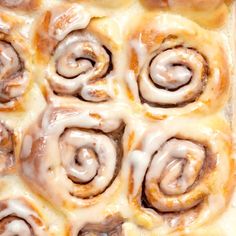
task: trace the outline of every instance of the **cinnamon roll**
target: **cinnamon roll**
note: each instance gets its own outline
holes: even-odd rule
[[[22,149],[21,156],[22,174],[25,179],[33,185],[34,188],[44,196],[48,197],[55,203],[67,207],[86,206],[96,203],[103,194],[109,194],[109,188],[114,182],[118,183],[115,179],[119,172],[122,155],[122,148],[121,141],[123,130],[122,122],[118,119],[109,118],[109,111],[94,113],[74,107],[51,107],[46,110],[38,124],[31,128],[25,136]]]
[[[191,21],[175,16],[166,14],[162,14],[154,18],[146,20],[142,24],[130,38],[129,70],[127,73],[126,80],[131,100],[141,103],[145,112],[153,117],[160,117],[160,115],[177,115],[189,113],[209,113],[220,109],[227,99],[229,84],[229,79],[228,64],[221,40],[216,39],[214,33],[206,31]]]
[[[236,18],[231,8],[236,5],[230,0],[68,0],[0,0],[0,236],[92,236],[159,236],[210,235],[231,236],[235,235],[234,219],[236,214],[235,193],[234,127],[233,85],[235,80],[232,27]]]
[[[113,41],[108,35],[103,35],[103,29],[99,25],[99,20],[91,20],[92,16],[80,5],[70,5],[60,6],[45,13],[44,18],[39,26],[40,30],[36,34],[35,41],[38,52],[38,57],[44,65],[48,64],[46,74],[47,80],[53,92],[59,96],[67,96],[79,98],[81,100],[91,102],[104,102],[110,100],[114,92],[113,86],[115,73],[113,48],[115,48]]]
[[[41,219],[41,217],[39,214],[28,201],[20,198],[14,199],[8,199],[0,201],[0,235],[5,236],[15,235],[34,236],[47,236],[46,228],[44,224]]]
[[[2,22],[0,28],[0,92],[0,111],[15,110],[20,102],[23,98],[29,88],[30,80],[30,61],[25,62],[26,57],[29,61],[31,57],[24,42],[24,38],[17,31],[18,26],[20,28],[18,20],[11,20],[10,16],[2,13],[0,15],[0,21]]]
[[[0,123],[0,174],[2,174],[10,170],[13,166],[15,162],[14,151],[14,143],[13,134],[7,128],[3,123]]]
[[[42,0],[0,0],[0,5],[6,7],[14,9],[27,10],[32,10],[36,9],[39,5],[41,1]]]
[[[223,121],[217,120],[212,120],[194,123],[196,120],[179,119],[181,120],[171,120],[163,122],[159,126],[150,128],[144,135],[140,144],[129,154],[130,169],[129,180],[129,200],[131,204],[137,212],[137,218],[146,217],[150,219],[152,227],[163,227],[164,222],[168,223],[169,227],[165,233],[172,231],[180,231],[189,226],[189,228],[199,226],[208,222],[215,217],[220,215],[227,205],[233,186],[233,176],[234,164],[232,154],[231,138],[229,132],[229,128]]]

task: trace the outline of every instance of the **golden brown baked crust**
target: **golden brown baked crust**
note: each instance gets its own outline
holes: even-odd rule
[[[234,65],[232,24],[233,24],[232,10],[235,4],[230,1],[214,0],[127,0],[112,1],[78,0],[29,0],[9,1],[0,1],[0,235],[45,236],[86,236],[90,235],[103,236],[147,236],[158,235],[163,236],[198,235],[230,236],[236,233],[233,220],[236,213],[234,205],[235,167],[234,159],[235,151],[234,129],[232,125],[234,116],[232,94]]]

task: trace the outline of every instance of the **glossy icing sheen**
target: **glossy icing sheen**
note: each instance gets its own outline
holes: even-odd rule
[[[53,1],[24,0],[20,1],[0,1],[0,177],[0,236],[22,235],[67,236],[104,235],[108,236],[197,235],[232,236],[236,231],[232,218],[236,213],[234,205],[234,145],[232,125],[234,121],[230,89],[234,83],[233,74],[232,16],[229,11],[233,8],[229,1],[196,0],[188,1],[168,0],[159,1],[145,0],[113,1],[75,0]]]
[[[33,235],[47,235],[45,228],[36,212],[32,209],[30,205],[27,205],[27,203],[20,199],[12,199],[8,200],[2,200],[0,203],[1,211],[0,209],[1,227],[0,234],[5,236],[16,235],[24,235],[28,236]],[[4,221],[6,221],[4,226],[3,224]]]

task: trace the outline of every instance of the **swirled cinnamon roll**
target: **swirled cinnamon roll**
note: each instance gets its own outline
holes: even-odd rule
[[[114,187],[119,181],[115,179],[119,171],[122,155],[122,148],[121,141],[123,130],[122,122],[118,119],[109,118],[109,111],[94,113],[74,107],[48,108],[43,115],[38,124],[31,128],[25,136],[21,153],[22,171],[24,178],[34,186],[36,190],[44,196],[48,197],[55,203],[66,207],[87,206],[99,201],[103,194],[108,196],[110,187],[114,182]]]
[[[146,20],[130,38],[130,49],[129,70],[127,73],[126,79],[131,99],[141,103],[145,112],[153,117],[163,115],[176,115],[194,112],[197,113],[207,113],[218,110],[225,103],[228,94],[229,80],[228,64],[222,43],[210,32],[204,30],[194,23],[185,19],[171,15],[161,14],[154,18]]]
[[[0,6],[2,6],[14,9],[27,10],[32,10],[36,9],[39,5],[41,1],[42,0],[0,0]]]
[[[47,236],[46,228],[41,219],[41,217],[38,213],[29,202],[23,199],[19,198],[20,199],[8,199],[0,201],[0,235],[5,236],[17,235],[32,236]]]
[[[47,80],[53,92],[60,96],[66,96],[75,97],[87,102],[101,102],[108,101],[113,95],[114,91],[113,87],[115,72],[113,49],[115,52],[115,47],[110,36],[103,35],[103,28],[98,25],[99,20],[91,20],[92,16],[80,5],[63,5],[56,8],[45,13],[44,18],[39,26],[40,31],[37,30],[35,40],[39,58],[45,67],[48,64],[46,71]]]
[[[0,174],[1,174],[11,169],[13,166],[15,162],[14,153],[14,144],[13,135],[6,127],[3,123],[0,123]]]
[[[17,32],[17,27],[19,27],[17,20],[13,21],[8,15],[1,13],[0,16],[1,25],[0,30],[0,111],[12,110],[16,109],[20,102],[23,98],[27,91],[29,87],[30,79],[30,66],[29,68],[30,60],[30,56],[26,46],[24,42],[24,37]],[[25,61],[26,56],[28,61]]]
[[[195,123],[195,120],[182,119],[163,122],[156,128],[153,127],[145,133],[140,144],[130,155],[130,172],[129,199],[134,208],[137,213],[137,218],[149,218],[151,227],[163,227],[163,223],[168,223],[165,233],[172,231],[182,230],[186,227],[192,228],[206,223],[222,213],[229,201],[233,184],[233,175],[234,163],[231,155],[232,153],[231,139],[228,126],[221,120],[212,120]]]

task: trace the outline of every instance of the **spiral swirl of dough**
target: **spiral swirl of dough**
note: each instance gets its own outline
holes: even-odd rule
[[[49,79],[52,87],[55,92],[64,95],[72,95],[76,96],[79,95],[85,100],[89,101],[98,102],[107,100],[109,96],[104,90],[102,85],[98,84],[105,80],[104,79],[108,72],[109,66],[111,62],[111,59],[106,48],[100,44],[98,40],[90,34],[85,32],[78,32],[80,31],[69,34],[64,40],[62,40],[59,44],[54,53],[54,57],[56,70],[57,74]]]
[[[148,69],[149,69],[149,74],[145,69],[143,72],[139,84],[140,88],[140,92],[144,99],[150,102],[162,105],[176,105],[185,103],[195,101],[204,88],[205,80],[207,76],[207,68],[205,59],[197,52],[195,50],[182,47],[177,48],[171,48],[159,53],[156,57],[153,58]]]
[[[193,190],[188,192],[188,190],[197,180],[203,166],[206,155],[204,147],[191,141],[175,139],[175,138],[166,142],[163,146],[154,156],[146,176],[145,185],[145,194],[148,200],[155,208],[162,212],[169,212],[186,210],[196,206],[205,196],[204,186],[198,185]]]
[[[213,123],[217,121],[210,121],[206,123],[201,123],[199,119],[194,125],[186,119],[178,119],[165,121],[156,128],[152,128],[145,133],[140,145],[130,155],[130,190],[131,188],[130,202],[139,210],[139,214],[150,215],[149,208],[156,212],[152,219],[160,217],[174,228],[182,227],[184,225],[199,225],[220,214],[228,200],[231,194],[233,175],[233,161],[230,155],[231,151],[230,140],[230,136],[222,137],[222,132],[227,133],[228,127],[223,123],[222,128],[216,131],[210,127],[209,122]],[[217,208],[214,201],[218,202]]]
[[[63,156],[62,162],[65,168],[68,177],[77,185],[75,193],[77,197],[84,198],[95,196],[100,193],[104,191],[109,184],[113,177],[115,171],[116,165],[116,151],[114,143],[110,140],[107,136],[99,134],[95,134],[74,129],[66,130],[60,140],[61,157]]]
[[[49,197],[59,204],[64,201],[81,205],[89,204],[97,199],[109,188],[117,174],[120,165],[119,163],[122,156],[122,148],[118,139],[115,133],[121,124],[120,120],[113,119],[109,118],[108,112],[100,113],[94,113],[76,108],[61,107],[59,108],[51,108],[47,109],[38,125],[31,130],[25,137],[21,155],[23,176],[35,186],[37,190],[45,195],[45,187]],[[119,136],[123,131],[117,131]],[[33,172],[38,172],[37,177]],[[39,129],[41,134],[37,135]]]
[[[127,84],[133,100],[141,103],[144,111],[154,117],[160,117],[160,115],[179,115],[189,113],[197,113],[201,112],[206,113],[220,109],[227,98],[229,89],[229,77],[228,64],[222,42],[220,44],[220,39],[216,39],[213,34],[207,32],[193,22],[180,17],[167,14],[161,14],[155,18],[145,19],[131,37],[130,42],[131,51],[130,56],[129,70],[127,74]]]
[[[105,102],[111,100],[115,93],[114,84],[116,72],[115,58],[116,45],[103,27],[98,24],[102,23],[93,18],[83,5],[73,4],[61,4],[56,7],[46,12],[43,19],[37,27],[37,31],[35,37],[39,61],[46,67],[46,77],[50,87],[54,94],[62,98],[67,97],[76,98],[83,101],[97,103]]]

